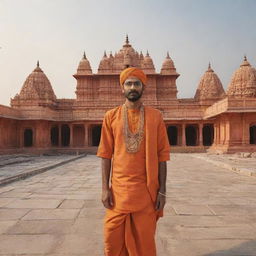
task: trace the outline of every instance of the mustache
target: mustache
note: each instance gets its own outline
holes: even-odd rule
[[[137,91],[130,91],[128,94],[134,93],[139,94]]]

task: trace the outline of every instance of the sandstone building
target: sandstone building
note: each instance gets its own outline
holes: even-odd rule
[[[256,69],[252,67],[245,57],[239,68],[234,72],[226,93],[224,90],[221,81],[210,65],[202,77],[195,94],[194,98],[184,99],[177,98],[176,79],[180,76],[177,72],[173,61],[168,54],[164,60],[160,72],[156,72],[153,61],[148,52],[145,56],[133,49],[127,37],[122,49],[118,53],[108,55],[105,53],[99,65],[97,73],[93,73],[88,59],[84,55],[78,66],[76,74],[73,75],[77,82],[75,99],[58,99],[55,94],[50,82],[38,63],[33,72],[28,76],[21,89],[20,93],[11,99],[11,107],[0,105],[0,152],[22,152],[26,151],[35,152],[61,151],[72,150],[81,151],[95,148],[99,143],[102,119],[107,110],[123,103],[124,100],[119,86],[119,74],[125,67],[134,66],[143,69],[148,76],[148,84],[143,97],[145,105],[150,105],[162,111],[166,125],[172,150],[178,152],[202,152],[208,150],[216,152],[256,151]]]

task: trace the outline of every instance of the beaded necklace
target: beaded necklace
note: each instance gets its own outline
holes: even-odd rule
[[[144,107],[145,106],[141,105],[140,110],[140,117],[137,130],[136,133],[132,133],[129,128],[128,119],[128,110],[126,105],[124,103],[122,107],[123,127],[123,132],[125,140],[126,147],[126,151],[129,153],[134,153],[138,152],[142,140],[144,135]]]

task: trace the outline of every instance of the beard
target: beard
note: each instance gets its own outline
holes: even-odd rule
[[[142,92],[140,93],[136,91],[131,91],[129,92],[125,92],[125,96],[129,101],[134,102],[135,102],[141,98],[142,94]]]

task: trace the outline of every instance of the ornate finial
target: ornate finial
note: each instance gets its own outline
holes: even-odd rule
[[[126,34],[126,44],[129,44],[129,41],[128,34]]]
[[[244,57],[244,61],[247,61],[247,58],[245,53]]]
[[[169,53],[169,51],[167,51],[167,58],[169,59],[170,58]]]
[[[106,50],[104,52],[104,56],[102,57],[107,57]]]
[[[84,50],[83,58],[86,59],[86,55]]]
[[[149,57],[149,53],[147,49],[147,51],[146,56]]]
[[[209,71],[211,69],[211,65],[209,61],[208,68]]]
[[[39,67],[39,59],[37,62],[37,67]]]

